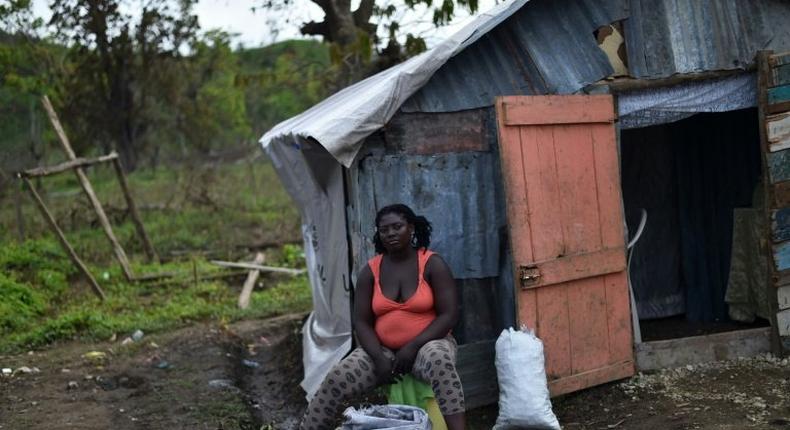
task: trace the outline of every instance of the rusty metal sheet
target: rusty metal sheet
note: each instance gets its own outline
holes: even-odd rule
[[[486,129],[487,112],[483,110],[472,110],[456,113],[402,113],[395,116],[384,129],[386,145],[398,153],[423,155],[475,151],[482,152],[490,150],[489,135]]]

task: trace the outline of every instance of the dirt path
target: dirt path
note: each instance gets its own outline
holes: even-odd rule
[[[119,340],[97,344],[69,343],[35,353],[0,358],[0,367],[18,369],[25,365],[34,373],[17,372],[13,377],[0,377],[0,429],[256,429],[294,429],[305,406],[298,384],[302,374],[299,329],[303,315],[291,315],[264,321],[246,321],[224,328],[208,325],[199,325],[160,335],[146,336],[140,341],[122,347]],[[727,430],[742,429],[790,429],[790,363],[771,357],[721,362],[639,376],[628,381],[610,384],[554,399],[554,409],[565,429],[668,429],[672,430],[693,429]],[[496,406],[470,411],[468,428],[473,429],[490,429],[497,416]],[[106,358],[88,358],[91,351],[104,352]],[[379,401],[375,396],[362,400]]]

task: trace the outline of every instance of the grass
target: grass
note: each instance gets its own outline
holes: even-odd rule
[[[301,248],[291,244],[299,238],[299,216],[268,163],[228,164],[212,167],[189,166],[136,172],[128,178],[143,216],[144,223],[157,251],[167,262],[161,265],[144,262],[141,244],[130,221],[121,209],[125,207],[117,182],[110,170],[90,171],[91,181],[110,218],[115,232],[131,259],[135,273],[174,272],[180,274],[165,285],[126,282],[107,242],[73,175],[62,175],[42,181],[49,205],[77,252],[86,263],[105,291],[108,300],[102,302],[93,295],[29,200],[21,208],[25,222],[26,239],[18,239],[15,206],[7,194],[0,209],[0,332],[0,353],[14,353],[68,339],[98,340],[127,335],[138,329],[148,332],[163,331],[199,321],[228,322],[246,318],[260,318],[310,309],[311,295],[306,277],[264,279],[267,289],[254,290],[248,310],[235,307],[241,282],[237,277],[231,285],[219,280],[194,283],[193,271],[203,274],[221,271],[205,260],[216,257],[235,259],[249,258],[247,246],[257,243],[284,243],[267,253],[267,263],[291,267],[304,266]]]

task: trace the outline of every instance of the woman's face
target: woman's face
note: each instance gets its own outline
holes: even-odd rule
[[[414,229],[413,225],[409,224],[402,215],[395,213],[387,213],[380,218],[378,226],[378,233],[384,247],[388,252],[396,252],[402,250],[407,247],[411,246],[411,240]]]

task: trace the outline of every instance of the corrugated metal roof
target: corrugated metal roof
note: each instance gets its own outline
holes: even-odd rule
[[[783,26],[790,24],[790,3],[781,4],[769,1],[711,0],[631,0],[630,17],[625,23],[626,44],[631,74],[636,77],[651,78],[668,76],[677,73],[689,73],[710,70],[727,70],[743,68],[752,63],[757,50],[765,48],[773,36],[773,29],[766,25],[766,14],[784,14],[788,19]]]
[[[567,94],[611,74],[613,70],[604,53],[598,48],[593,32],[601,26],[627,17],[626,0],[565,0],[561,1],[533,0],[475,43],[451,59],[430,79],[428,83],[402,106],[403,111],[437,112],[462,110],[493,105],[494,97],[503,95]]]
[[[586,86],[610,75],[612,70],[606,57],[597,47],[592,31],[603,25],[623,19],[630,74],[638,78],[656,78],[701,71],[742,69],[751,64],[759,49],[789,50],[790,43],[790,1],[764,0],[533,0],[477,42],[451,59],[435,73],[425,86],[403,104],[402,110],[408,112],[448,112],[490,106],[497,95],[567,94],[577,92]]]

